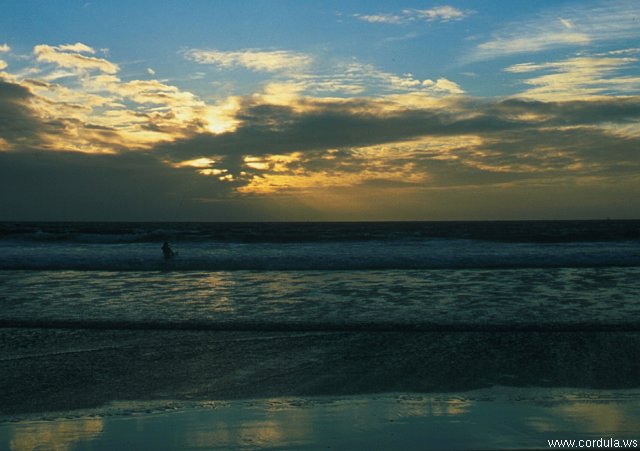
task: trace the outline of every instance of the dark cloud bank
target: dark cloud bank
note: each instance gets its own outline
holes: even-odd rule
[[[604,123],[625,126],[640,121],[640,97],[552,103],[517,100],[494,101],[460,98],[443,103],[439,108],[408,109],[390,108],[386,102],[363,99],[330,103],[309,101],[299,109],[247,101],[237,116],[241,123],[236,131],[217,135],[202,133],[144,150],[131,149],[110,155],[94,155],[46,149],[49,135],[57,133],[56,123],[44,123],[29,108],[30,91],[16,84],[0,82],[0,135],[10,148],[0,153],[0,218],[4,220],[153,220],[402,219],[499,219],[573,217],[639,217],[640,138],[596,126]],[[234,191],[262,172],[244,165],[243,156],[261,156],[301,152],[304,157],[289,170],[357,172],[365,170],[371,162],[353,154],[352,148],[419,139],[411,156],[402,155],[379,163],[390,171],[411,162],[414,171],[424,173],[426,183],[370,179],[353,190],[335,189],[333,194],[348,196],[357,191],[360,200],[367,200],[368,191],[381,209],[358,216],[358,204],[350,215],[331,211],[331,204],[313,207],[290,192],[280,196],[243,196]],[[236,177],[233,182],[199,174],[192,168],[174,168],[170,163],[200,157],[211,157]],[[483,144],[451,146],[446,159],[428,145],[429,137],[436,137],[481,136]],[[332,160],[324,158],[328,149],[337,149]]]

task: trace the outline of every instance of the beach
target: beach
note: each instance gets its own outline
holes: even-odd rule
[[[615,438],[635,439],[640,411],[640,391],[636,388],[640,334],[633,332],[263,332],[238,331],[23,329],[2,329],[1,385],[10,388],[3,396],[0,442],[9,449],[372,449],[547,449],[547,440]]]
[[[100,223],[2,224],[0,270],[1,311],[0,316],[0,445],[8,449],[539,449],[549,449],[549,440],[635,440],[640,419],[640,295],[636,221],[579,222],[302,224]],[[179,256],[163,260],[160,246],[169,237]]]
[[[539,400],[523,401],[527,390],[492,390],[440,395],[394,394],[342,397],[274,398],[195,404],[168,402],[161,406],[141,403],[114,403],[102,412],[82,411],[62,416],[51,414],[41,418],[0,425],[0,442],[10,449],[74,449],[83,450],[138,449],[172,450],[177,449],[350,449],[469,450],[498,449],[550,449],[549,441],[569,439],[592,448],[618,440],[620,444],[629,443],[631,449],[637,435],[638,393],[619,392],[614,397],[601,391],[576,395],[560,390],[545,393]]]

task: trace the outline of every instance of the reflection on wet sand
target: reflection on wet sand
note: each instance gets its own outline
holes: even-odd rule
[[[185,405],[174,412],[149,414],[147,406],[135,412],[128,408],[121,414],[110,410],[102,419],[86,418],[20,422],[0,424],[0,445],[18,451],[41,449],[65,450],[72,449],[120,449],[124,446],[132,449],[152,446],[155,450],[193,448],[218,449],[306,448],[375,449],[482,449],[545,448],[549,438],[598,438],[602,436],[633,439],[640,416],[640,391],[570,393],[561,390],[496,388],[457,394],[424,395],[408,394],[361,396],[346,398],[280,398],[245,401],[233,401],[222,404]]]
[[[80,442],[90,441],[100,435],[103,431],[104,424],[103,419],[97,418],[92,419],[87,419],[31,422],[13,425],[12,437],[10,441],[10,449],[16,451],[48,450],[59,451],[67,451]]]
[[[606,435],[625,434],[630,437],[637,433],[639,408],[637,404],[620,404],[597,400],[592,402],[582,402],[560,405],[552,409],[553,416],[531,418],[527,425],[540,432],[565,432],[573,430],[599,432]]]
[[[348,400],[320,401],[273,399],[262,400],[243,405],[235,403],[227,406],[223,421],[216,421],[219,415],[208,415],[205,411],[198,415],[193,415],[189,424],[185,425],[185,440],[187,447],[204,448],[220,447],[225,448],[241,447],[258,448],[307,446],[321,443],[332,437],[352,437],[357,440],[367,440],[365,436],[378,430],[408,421],[418,420],[423,428],[429,428],[429,420],[438,417],[450,417],[467,413],[473,404],[471,401],[419,399],[409,396],[392,398],[360,398]]]
[[[415,400],[410,397],[408,399],[400,400],[397,405],[393,410],[398,417],[449,417],[468,414],[473,406],[473,402],[465,399],[427,399]]]
[[[190,423],[185,431],[185,440],[188,447],[202,448],[219,447],[234,447],[238,446],[252,448],[293,446],[307,443],[315,437],[314,424],[318,419],[314,413],[314,409],[309,406],[305,408],[295,402],[284,399],[267,399],[250,403],[239,408],[232,404],[227,410],[224,421],[216,421],[208,415],[203,415],[200,421]]]
[[[219,422],[208,424],[201,424],[191,431],[186,431],[185,441],[188,447],[199,448],[244,446],[249,447],[279,447],[299,443],[304,443],[306,439],[313,436],[303,418],[296,417],[294,421],[283,422],[276,419],[252,420],[239,423]]]

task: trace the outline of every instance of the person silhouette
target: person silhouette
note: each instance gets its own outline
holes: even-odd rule
[[[165,259],[169,259],[173,257],[175,253],[172,249],[167,241],[166,240],[161,248]]]

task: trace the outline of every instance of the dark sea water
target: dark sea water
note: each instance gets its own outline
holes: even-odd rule
[[[640,221],[530,221],[526,222],[385,222],[363,223],[0,223],[0,269],[107,270],[304,270],[417,269],[595,267],[640,266]],[[166,239],[179,251],[179,257],[169,262],[162,260],[159,247]]]
[[[0,225],[0,288],[4,297],[0,323],[64,324],[149,327],[170,325],[197,328],[262,328],[335,329],[473,328],[509,327],[635,328],[640,322],[639,286],[640,274],[640,221],[545,221],[537,222],[311,223],[5,223]],[[160,247],[166,239],[179,254],[171,260],[164,259]]]
[[[454,392],[504,386],[532,388],[529,396],[537,399],[535,387],[589,390],[623,390],[640,388],[640,221],[593,221],[348,223],[0,223],[0,385],[13,388],[3,395],[0,415],[97,406],[114,400],[219,399],[277,396],[340,395],[392,392]],[[179,254],[174,259],[164,260],[160,247],[166,239]]]

